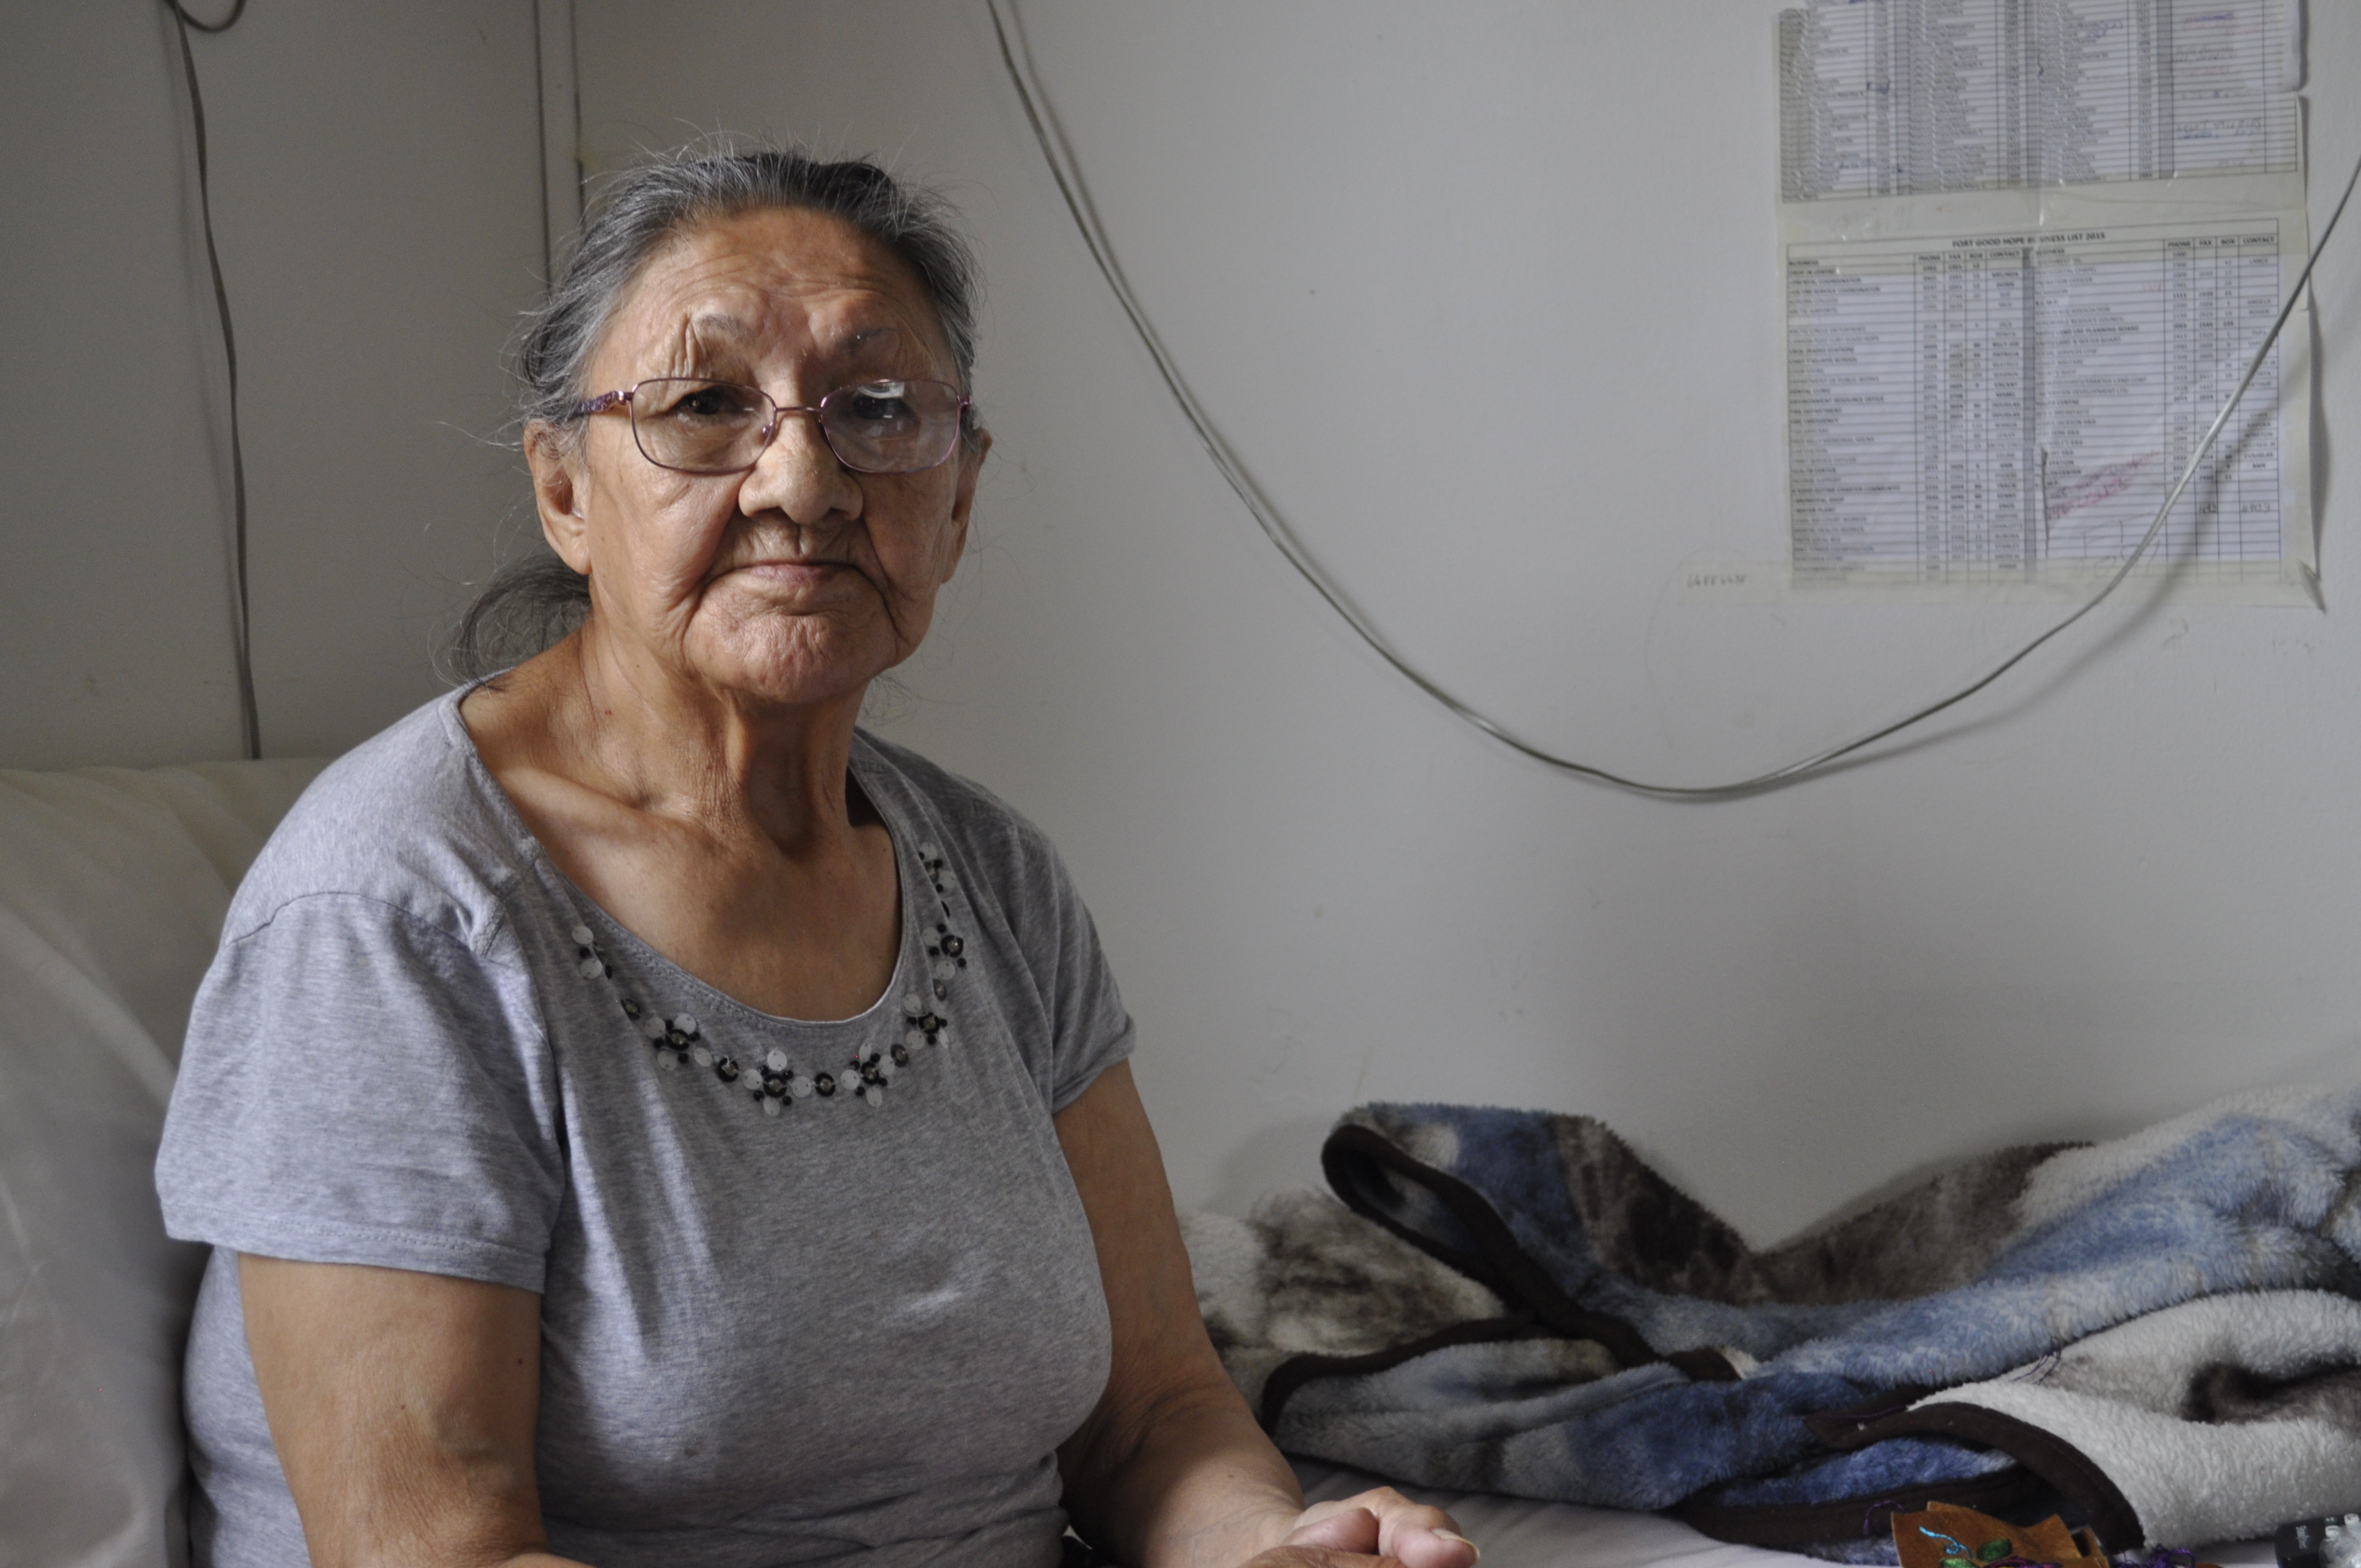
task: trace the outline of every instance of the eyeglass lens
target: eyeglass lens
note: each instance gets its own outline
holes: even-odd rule
[[[661,466],[690,473],[723,474],[747,471],[758,462],[781,415],[773,399],[753,386],[697,378],[644,379],[634,388],[629,404],[634,437],[645,457]],[[929,380],[882,380],[837,389],[823,398],[816,412],[829,447],[848,468],[869,474],[909,473],[931,468],[946,458],[958,439],[961,398],[955,386]]]

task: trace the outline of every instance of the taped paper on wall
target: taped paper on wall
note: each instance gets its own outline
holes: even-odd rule
[[[2292,172],[2299,167],[2298,63],[2290,70],[2301,16],[2292,0],[1818,0],[1779,19],[1783,199],[1787,202],[2219,174]]]
[[[2298,100],[2287,90],[2291,18],[2285,0],[1817,0],[1780,17],[1782,237],[1786,313],[1790,564],[1794,587],[1971,598],[2081,590],[2135,547],[2267,334],[2307,252]],[[2251,603],[2316,603],[2310,478],[2308,356],[2293,332],[2271,354],[2141,567],[2170,575],[2172,591]]]

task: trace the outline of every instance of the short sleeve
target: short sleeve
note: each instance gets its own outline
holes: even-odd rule
[[[980,858],[1048,1025],[1047,1058],[1038,1056],[1031,1064],[1053,1113],[1071,1103],[1110,1066],[1129,1058],[1136,1036],[1089,912],[1060,855],[1039,829],[993,800],[1001,820],[971,839],[971,850]]]
[[[326,893],[292,899],[258,927],[224,944],[197,996],[159,1157],[157,1181],[170,1234],[260,1255],[408,1268],[541,1290],[549,1242],[564,1196],[565,1165],[555,1071],[524,972],[484,958],[456,936],[382,901]]]
[[[1057,925],[1057,954],[1051,983],[1054,1026],[1052,1112],[1061,1111],[1085,1091],[1102,1072],[1133,1054],[1135,1026],[1121,999],[1093,922],[1062,863],[1046,844],[1055,892],[1051,911]]]

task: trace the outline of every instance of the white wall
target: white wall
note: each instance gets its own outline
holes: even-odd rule
[[[544,250],[533,0],[408,0],[401,6],[255,4],[232,32],[193,40],[211,136],[214,224],[240,349],[249,494],[254,647],[264,743],[276,755],[342,750],[440,689],[428,655],[522,491],[512,455],[485,443],[504,421],[500,353],[518,310],[537,298]],[[9,565],[0,587],[0,764],[140,763],[236,755],[239,740],[229,628],[229,466],[218,333],[199,232],[185,88],[168,11],[156,0],[15,5],[0,62],[0,526]],[[192,15],[221,16],[220,0],[189,0]]]
[[[1916,1164],[2011,1139],[2117,1130],[2237,1086],[2361,1070],[2361,630],[2345,606],[2357,497],[2336,471],[2361,403],[2361,233],[2341,238],[2322,279],[2323,547],[2331,611],[2112,609],[2040,667],[1896,758],[1738,806],[1665,806],[1558,779],[1457,726],[1364,652],[1271,552],[1197,450],[1071,232],[972,0],[693,8],[579,0],[583,124],[594,164],[716,128],[812,137],[947,182],[965,208],[994,280],[982,387],[998,439],[972,555],[890,728],[1001,790],[1051,829],[1089,893],[1147,1042],[1138,1066],[1183,1201],[1238,1208],[1272,1185],[1310,1181],[1319,1130],[1357,1099],[1434,1097],[1543,1104],[1600,1114],[1759,1238],[1781,1233]],[[1637,772],[1715,780],[1787,760],[1943,690],[2037,624],[2025,609],[1693,606],[1673,588],[1684,560],[1773,555],[1782,532],[1780,302],[1772,244],[1769,0],[1613,5],[1028,4],[1035,51],[1133,277],[1206,403],[1336,576],[1417,660],[1537,737]],[[423,0],[397,8],[256,5],[233,34],[196,41],[214,141],[216,222],[246,367],[258,669],[266,742],[278,754],[343,747],[437,689],[428,655],[466,586],[525,521],[515,459],[482,440],[503,421],[499,349],[539,284],[542,202],[532,0]],[[160,4],[31,6],[0,56],[0,277],[1,765],[183,760],[234,751],[216,339],[194,217],[178,62]],[[2312,21],[2315,224],[2361,143],[2361,14],[2321,5]],[[1485,434],[1502,395],[1532,412],[1514,450]]]
[[[681,9],[579,0],[585,145],[594,166],[711,129],[810,137],[948,183],[979,236],[993,286],[981,381],[997,445],[969,560],[892,731],[990,784],[1045,823],[1079,872],[1144,1034],[1138,1069],[1183,1201],[1238,1207],[1269,1186],[1312,1181],[1319,1130],[1356,1100],[1428,1097],[1537,1104],[1602,1115],[1759,1239],[1784,1232],[1912,1167],[2004,1141],[2116,1131],[2240,1086],[2361,1070],[2361,629],[2347,603],[2358,497],[2326,461],[2323,560],[2331,611],[2113,608],[2036,669],[1891,760],[1734,806],[1656,805],[1554,777],[1455,724],[1361,650],[1273,554],[1202,456],[1085,258],[1005,83],[982,5],[941,0]],[[1036,55],[1134,281],[1205,402],[1332,570],[1418,661],[1534,735],[1616,766],[1683,780],[1720,780],[1787,761],[1949,688],[2039,623],[2023,608],[1701,607],[1680,603],[1673,582],[1685,558],[1775,556],[1783,540],[1782,345],[1773,237],[1772,12],[1765,0],[1512,5],[1027,3]],[[2319,5],[2312,54],[2315,225],[2361,143],[2361,11]],[[2341,237],[2322,275],[2325,451],[2339,454],[2361,418],[2361,232]],[[1514,447],[1485,434],[1499,397],[1532,411]]]

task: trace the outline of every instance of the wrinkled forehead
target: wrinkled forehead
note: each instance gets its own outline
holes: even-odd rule
[[[749,375],[782,360],[818,369],[955,378],[940,324],[913,269],[885,247],[834,215],[800,209],[771,209],[708,222],[675,236],[653,256],[617,302],[595,360],[599,375],[634,379],[653,375],[696,373]]]

